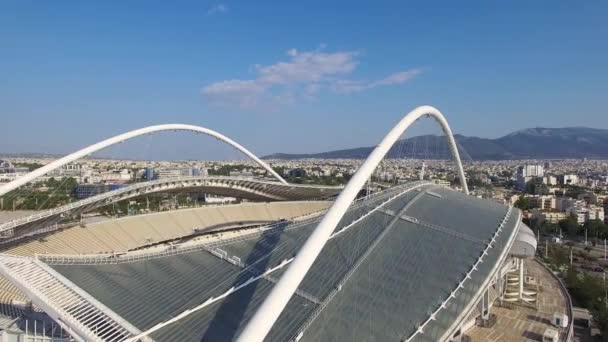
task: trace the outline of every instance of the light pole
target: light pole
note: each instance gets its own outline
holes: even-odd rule
[[[608,308],[608,290],[606,290],[606,270],[604,270],[604,305],[606,305],[607,310]]]

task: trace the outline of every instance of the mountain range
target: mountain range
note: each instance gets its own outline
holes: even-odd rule
[[[499,138],[493,139],[455,135],[463,160],[498,160],[521,159],[549,159],[586,158],[608,159],[608,129],[601,129],[582,127],[556,128],[544,128],[538,127],[520,130]],[[449,150],[444,136],[430,135],[423,135],[397,141],[388,154],[388,158],[409,158],[446,159],[450,158]],[[360,147],[349,149],[339,150],[310,154],[299,154],[277,153],[263,157],[263,159],[302,159],[309,158],[332,159],[364,159],[370,154],[374,147]]]

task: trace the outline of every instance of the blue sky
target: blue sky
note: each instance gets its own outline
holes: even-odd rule
[[[216,2],[110,1],[88,2],[66,1],[10,1],[0,1],[0,151],[66,153],[109,136],[146,125],[177,122],[207,126],[228,135],[260,155],[276,152],[314,152],[375,144],[402,115],[419,104],[433,104],[445,113],[455,133],[495,138],[518,129],[537,126],[551,127],[582,126],[608,128],[606,105],[608,90],[608,3],[604,1],[487,1],[471,2],[449,1],[340,2],[316,1],[228,1]],[[148,142],[147,158],[223,157],[222,150],[196,139],[164,137]]]

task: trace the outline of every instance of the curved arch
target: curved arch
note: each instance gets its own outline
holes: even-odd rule
[[[43,175],[60,167],[90,154],[115,144],[120,143],[135,137],[148,134],[164,131],[190,131],[211,136],[232,146],[253,160],[267,171],[282,183],[287,185],[288,183],[267,164],[241,145],[229,138],[217,132],[207,128],[198,126],[182,124],[166,124],[146,127],[130,131],[110,138],[89,146],[59,159],[52,162],[0,187],[0,196],[21,186]]]
[[[355,198],[375,169],[401,135],[418,119],[423,116],[430,116],[438,122],[448,139],[451,151],[458,168],[459,179],[465,193],[468,194],[468,189],[462,165],[453,135],[446,120],[439,110],[430,106],[422,106],[416,108],[401,119],[389,132],[372,152],[351,179],[292,261],[292,265],[288,268],[249,322],[238,338],[238,342],[262,341],[268,333],[318,256],[329,238]]]

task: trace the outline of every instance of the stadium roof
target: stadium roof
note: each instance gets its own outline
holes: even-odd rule
[[[418,182],[391,189],[351,207],[268,336],[271,341],[299,340],[307,341],[330,340],[391,340],[438,341],[459,323],[508,253],[520,228],[520,212],[487,200],[482,200],[424,182]],[[185,318],[161,327],[149,335],[157,341],[184,340],[222,341],[235,339],[285,269],[286,262],[292,258],[319,222],[315,219],[237,238],[223,239],[199,249],[166,257],[115,264],[50,265],[56,270],[141,331],[146,331],[187,311]]]

